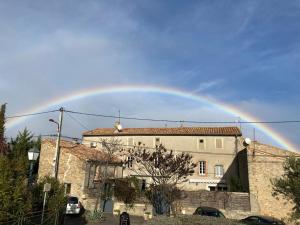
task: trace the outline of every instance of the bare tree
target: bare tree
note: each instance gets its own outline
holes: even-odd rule
[[[150,176],[153,182],[153,184],[158,185],[168,184],[169,185],[176,185],[186,181],[187,177],[194,173],[194,169],[197,165],[192,162],[192,155],[183,152],[179,154],[174,154],[174,150],[168,150],[162,145],[157,146],[155,150],[137,147],[139,148],[129,149],[128,152],[129,159],[134,160],[136,167],[132,167],[131,170],[132,170],[139,175],[146,176]]]
[[[180,198],[181,191],[178,185],[186,181],[187,181],[187,177],[194,173],[194,169],[196,166],[196,164],[192,162],[192,155],[183,152],[179,154],[174,154],[174,150],[168,150],[162,145],[156,147],[156,149],[152,149],[139,147],[127,150],[128,158],[135,162],[130,169],[132,170],[138,175],[151,178],[152,182],[148,191],[149,191],[147,196],[155,208],[157,213],[160,214],[164,213],[163,207],[168,208],[176,199]]]

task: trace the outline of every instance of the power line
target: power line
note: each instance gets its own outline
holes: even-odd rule
[[[300,123],[300,120],[287,120],[267,121],[237,121],[239,122],[233,121],[206,121],[184,120],[180,120],[160,119],[150,118],[134,117],[130,117],[118,116],[101,114],[93,113],[89,113],[76,111],[68,110],[62,110],[64,111],[73,114],[74,114],[97,117],[119,119],[129,120],[144,121],[157,122],[178,123],[202,124],[255,124],[281,124],[296,123]],[[56,112],[60,111],[58,110],[50,110],[52,111],[48,111],[33,113],[25,114],[9,116],[6,116],[6,119],[18,118],[38,115],[51,113]],[[73,117],[72,119],[77,121],[76,122],[86,129],[89,129]]]
[[[69,113],[67,112],[66,114],[74,121],[79,125],[86,130],[90,130],[90,129],[78,120]]]
[[[159,122],[179,123],[208,124],[235,124],[238,122],[234,121],[204,121],[184,120],[180,120],[160,119],[149,118],[133,117],[129,117],[108,115],[92,113],[78,112],[80,111],[65,110],[65,112],[82,115],[89,116],[107,118],[119,119],[132,120],[142,121]],[[276,121],[240,121],[237,123],[242,124],[275,124],[296,123],[300,123],[300,120],[280,120]]]
[[[38,115],[51,113],[59,111],[60,110],[52,110],[50,111],[46,111],[34,113],[24,114],[18,115],[8,116],[4,117],[7,119],[18,118],[23,117],[34,116]]]

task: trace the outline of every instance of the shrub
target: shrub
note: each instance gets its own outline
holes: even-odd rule
[[[162,217],[156,217],[153,219],[147,222],[146,225],[221,225],[219,224],[226,225],[243,225],[237,221],[223,218],[218,218],[202,216],[200,216],[184,215],[173,218],[167,217],[160,216]]]

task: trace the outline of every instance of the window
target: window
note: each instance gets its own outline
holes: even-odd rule
[[[94,183],[96,183],[100,182],[101,178],[101,170],[100,166],[96,166],[95,168],[95,172],[94,179],[93,178]]]
[[[217,187],[218,191],[226,192],[228,190],[227,186],[219,186]]]
[[[134,144],[134,139],[132,138],[128,138],[127,143],[129,146],[133,146]]]
[[[218,185],[211,185],[206,188],[210,191],[219,191],[226,192],[228,189],[229,188],[225,185],[220,184]]]
[[[127,158],[127,164],[128,168],[132,168],[133,166],[133,162],[134,158],[130,156]]]
[[[138,146],[141,146],[142,144],[142,142],[140,140],[138,143]]]
[[[205,148],[205,140],[203,139],[198,139],[198,149],[200,150],[204,150]]]
[[[245,219],[245,221],[250,223],[251,224],[257,224],[259,220],[259,218],[254,216],[250,217],[249,217]]]
[[[200,161],[199,164],[199,174],[202,175],[206,175],[206,161]]]
[[[141,185],[141,191],[145,192],[144,191],[146,190],[146,181],[147,180],[143,179]]]
[[[208,189],[209,187],[209,191],[216,191],[216,186],[209,186]]]
[[[65,190],[65,195],[66,195],[70,194],[71,190],[71,183],[66,183],[64,184]]]
[[[96,148],[97,147],[97,143],[95,142],[91,142],[90,145],[91,148]]]
[[[155,140],[155,147],[160,145],[161,143],[161,142],[160,138],[156,137]]]
[[[215,143],[215,147],[218,149],[222,149],[223,147],[223,139],[221,138],[216,138]]]
[[[224,169],[223,165],[216,165],[215,168],[215,177],[222,177],[224,174]]]

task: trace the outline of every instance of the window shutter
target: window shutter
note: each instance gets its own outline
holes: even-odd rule
[[[223,140],[221,138],[217,138],[216,141],[216,148],[220,149],[223,148]]]

